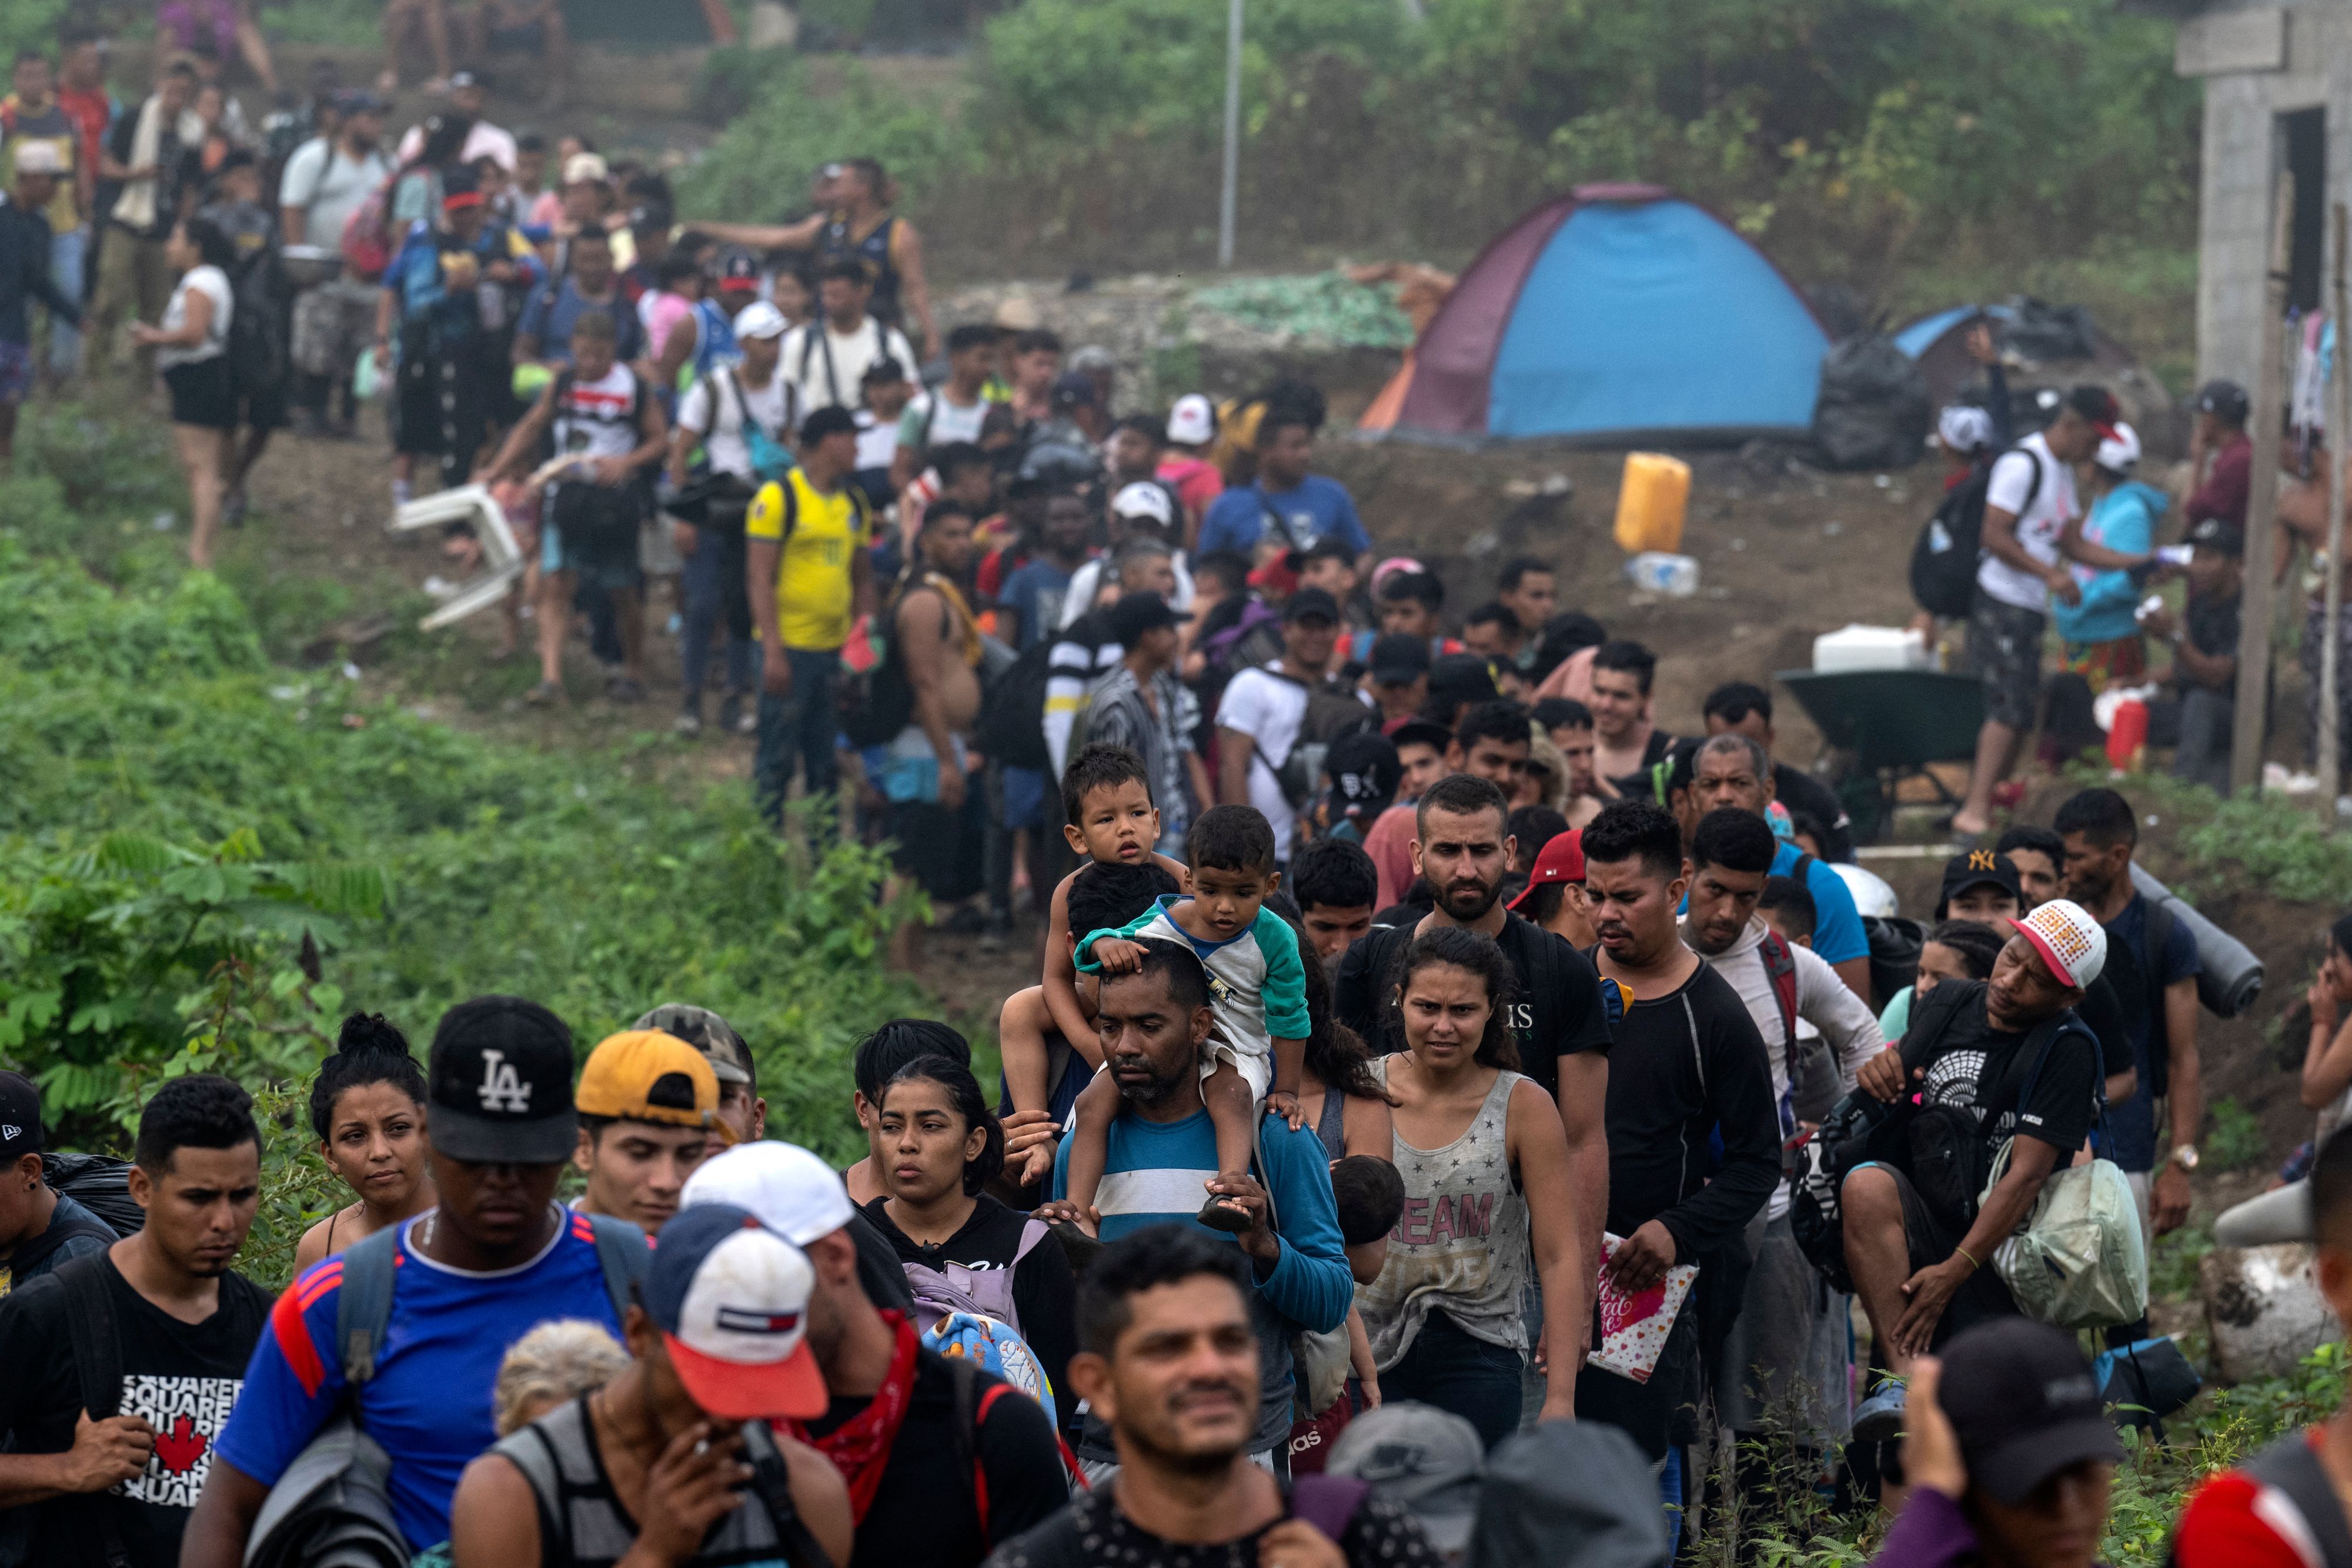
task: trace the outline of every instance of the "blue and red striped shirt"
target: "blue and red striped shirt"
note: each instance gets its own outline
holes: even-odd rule
[[[357,1393],[360,1424],[392,1457],[391,1502],[409,1546],[419,1552],[446,1539],[453,1492],[466,1465],[494,1443],[493,1395],[497,1371],[507,1349],[534,1326],[557,1318],[583,1318],[618,1330],[587,1217],[566,1210],[555,1235],[535,1258],[512,1269],[479,1274],[426,1260],[412,1243],[416,1219],[404,1226],[396,1260],[391,1313],[374,1375]],[[335,1330],[344,1262],[339,1255],[307,1270],[278,1301],[251,1362],[239,1402],[215,1443],[216,1457],[256,1480],[271,1486],[344,1402],[347,1388]]]

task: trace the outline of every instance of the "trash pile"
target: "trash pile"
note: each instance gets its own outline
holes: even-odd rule
[[[1226,316],[1246,327],[1297,340],[1335,347],[1403,350],[1413,342],[1413,327],[1390,288],[1360,284],[1337,270],[1312,275],[1245,278],[1201,289],[1192,299],[1197,307]]]

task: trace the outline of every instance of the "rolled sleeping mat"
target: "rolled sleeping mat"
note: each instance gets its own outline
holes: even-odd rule
[[[2131,865],[2135,887],[2152,903],[2163,904],[2193,936],[2203,969],[2196,980],[2200,1002],[2208,1011],[2224,1019],[2236,1017],[2250,1009],[2260,994],[2265,975],[2263,961],[2245,946],[2179,898],[2136,862]]]

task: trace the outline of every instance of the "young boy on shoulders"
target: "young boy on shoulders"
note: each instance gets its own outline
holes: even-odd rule
[[[1077,968],[1087,973],[1126,973],[1139,968],[1143,954],[1135,938],[1155,938],[1190,945],[1209,973],[1215,1023],[1199,1063],[1202,1097],[1214,1128],[1220,1175],[1239,1176],[1249,1170],[1261,1104],[1298,1129],[1303,1121],[1297,1099],[1309,1023],[1298,939],[1289,924],[1263,905],[1279,883],[1272,826],[1255,808],[1229,804],[1210,809],[1193,824],[1185,842],[1194,892],[1188,897],[1168,894],[1120,928],[1095,930],[1077,944]],[[1076,1100],[1066,1196],[1082,1210],[1091,1211],[1108,1157],[1108,1128],[1118,1108],[1118,1087],[1100,1073]],[[1250,1226],[1249,1212],[1223,1197],[1213,1197],[1197,1216],[1204,1225],[1238,1233]]]
[[[1069,911],[1071,888],[1089,866],[1156,866],[1175,879],[1177,892],[1190,891],[1191,883],[1184,864],[1151,851],[1160,835],[1160,815],[1151,800],[1146,766],[1139,754],[1125,747],[1097,744],[1086,747],[1072,758],[1063,779],[1066,837],[1072,849],[1088,861],[1056,884],[1050,902],[1043,983],[1009,997],[1000,1016],[1000,1044],[1008,1093],[1015,1112],[1047,1108],[1051,1097],[1046,1036],[1056,1030],[1094,1066],[1101,1064],[1090,1004],[1080,998]],[[1026,1185],[1049,1174],[1055,1145],[1046,1142],[1030,1151],[1019,1177]],[[1143,905],[1139,902],[1117,916],[1122,922]]]

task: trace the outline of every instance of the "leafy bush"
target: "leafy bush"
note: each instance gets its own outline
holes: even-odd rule
[[[694,1000],[725,1013],[754,1046],[772,1129],[845,1164],[859,1145],[848,1109],[850,1046],[878,1021],[924,1006],[918,992],[881,969],[877,952],[902,909],[878,904],[885,865],[874,851],[839,844],[817,857],[767,831],[739,784],[681,796],[625,749],[550,757],[457,734],[381,702],[361,702],[341,675],[272,670],[242,603],[218,578],[170,566],[172,542],[144,530],[117,552],[115,588],[61,555],[90,514],[50,515],[78,481],[20,450],[18,475],[0,489],[0,1062],[35,1076],[68,1138],[118,1148],[156,1082],[189,1071],[224,1071],[255,1089],[272,1113],[257,1271],[265,1279],[310,1218],[345,1198],[313,1157],[294,1105],[346,1006],[384,1011],[422,1047],[442,1010],[486,991],[527,995],[554,1009],[585,1049],[660,1001]],[[147,480],[133,469],[91,495],[134,496]]]
[[[680,182],[679,195],[687,213],[743,222],[771,221],[801,203],[809,174],[827,161],[852,154],[878,158],[910,196],[920,197],[961,166],[959,140],[936,104],[909,101],[877,86],[861,64],[844,62],[831,91],[823,91],[808,61],[767,50],[755,58],[782,63],[767,68],[764,89]]]
[[[2224,1096],[2212,1104],[2209,1113],[2213,1130],[2208,1143],[2217,1172],[2234,1171],[2262,1161],[2267,1151],[2267,1139],[2259,1118],[2232,1096]]]

